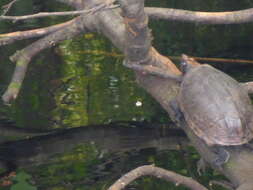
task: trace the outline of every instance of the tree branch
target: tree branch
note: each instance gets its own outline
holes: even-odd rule
[[[125,31],[126,46],[125,51],[126,58],[130,64],[133,62],[145,63],[146,62],[151,58],[147,55],[149,55],[149,51],[151,47],[151,42],[150,35],[148,29],[148,18],[144,11],[144,0],[137,1],[133,0],[125,1],[127,0],[120,0],[120,2],[122,10],[122,17],[123,15],[126,30]]]
[[[12,100],[16,99],[20,90],[22,83],[24,79],[28,64],[32,58],[33,57],[38,53],[44,49],[50,47],[54,46],[57,43],[63,40],[70,39],[78,34],[84,30],[82,22],[82,17],[80,17],[77,21],[67,28],[65,29],[59,30],[33,43],[27,47],[22,50],[15,53],[11,58],[12,62],[17,62],[15,70],[10,84],[9,85],[7,90],[2,97],[3,101],[7,104]]]
[[[63,29],[69,26],[75,22],[79,17],[77,17],[73,19],[64,23],[59,24],[43,28],[36,29],[25,31],[20,31],[9,33],[4,34],[0,34],[0,46],[9,44],[14,42],[17,40],[21,40],[44,36],[51,33],[55,32],[55,31]]]
[[[13,4],[17,2],[19,0],[14,0],[9,3],[1,7],[4,8],[3,14],[2,15],[8,14],[6,13],[9,11]]]
[[[11,20],[16,21],[30,19],[46,17],[53,16],[65,16],[69,15],[74,16],[72,15],[89,14],[94,14],[95,12],[109,9],[113,9],[118,7],[118,5],[110,5],[102,4],[95,7],[94,8],[77,11],[73,11],[57,12],[41,12],[36,14],[20,16],[0,16],[0,19],[7,20]]]
[[[122,11],[122,17],[123,15],[126,30],[125,31],[125,48],[126,62],[129,67],[134,68],[130,66],[136,65],[135,70],[138,66],[142,66],[146,65],[146,69],[149,70],[150,66],[161,67],[161,69],[166,70],[168,75],[174,75],[173,78],[179,80],[180,72],[172,62],[166,60],[166,64],[161,63],[162,57],[156,52],[154,48],[151,47],[151,34],[148,28],[148,18],[144,10],[144,1],[138,1],[134,0],[128,1],[120,0]],[[145,74],[140,72],[139,74]]]
[[[147,166],[142,166],[135,169],[126,174],[116,181],[108,190],[120,190],[127,186],[130,183],[136,179],[142,176],[148,175],[149,176],[155,176],[155,177],[164,179],[167,181],[174,182],[176,186],[183,185],[193,190],[209,190],[191,178],[183,176],[167,170],[153,166],[154,165],[145,165]]]
[[[149,8],[145,8],[145,12],[151,17],[149,18],[157,19],[161,19],[179,21],[180,21],[205,24],[238,24],[252,22],[253,20],[253,8],[238,11],[224,12],[202,12],[183,10],[177,9],[163,8],[159,8],[147,7]]]

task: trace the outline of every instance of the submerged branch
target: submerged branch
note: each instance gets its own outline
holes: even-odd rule
[[[131,171],[123,176],[112,185],[108,190],[120,190],[127,186],[129,184],[136,179],[142,176],[146,176],[146,175],[150,176],[154,176],[158,178],[164,179],[167,181],[174,182],[176,187],[177,186],[182,185],[187,187],[193,190],[209,190],[191,178],[183,176],[173,172],[151,165],[145,165],[147,166],[142,166],[135,169]]]
[[[159,125],[151,126],[154,124],[148,123],[144,124],[142,123],[134,125],[137,127],[131,127],[126,123],[124,124],[115,124],[86,126],[66,129],[57,129],[46,135],[40,134],[40,136],[36,136],[36,133],[29,133],[28,136],[33,136],[32,138],[2,143],[0,145],[0,168],[4,160],[6,160],[13,165],[24,168],[25,167],[30,167],[34,165],[49,163],[52,161],[52,156],[58,154],[58,155],[71,150],[79,144],[91,144],[96,146],[100,152],[116,153],[120,154],[124,152],[137,151],[148,148],[154,148],[159,151],[177,150],[189,145],[189,142],[181,129],[175,129],[169,128]],[[28,130],[24,130],[20,133],[21,128],[19,131],[14,132],[14,135],[20,134],[17,136],[25,135]],[[12,136],[13,132],[8,132],[6,135]]]
[[[147,7],[149,8],[145,8],[145,12],[149,15],[150,18],[159,19],[169,20],[180,21],[196,23],[207,24],[235,24],[248,23],[253,21],[253,8],[238,11],[224,12],[204,12],[192,11],[176,9],[164,8],[159,8]]]

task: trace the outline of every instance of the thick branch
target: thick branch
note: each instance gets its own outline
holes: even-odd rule
[[[76,22],[69,27],[63,30],[56,31],[56,32],[49,35],[42,39],[38,40],[22,50],[15,53],[11,58],[12,61],[16,61],[17,62],[15,70],[10,84],[9,85],[7,90],[2,97],[4,103],[8,103],[12,100],[16,98],[20,90],[22,83],[24,79],[27,68],[28,65],[33,56],[34,56],[41,51],[46,48],[53,46],[60,41],[68,39],[70,39],[78,34],[83,31],[82,24],[82,20],[80,16],[79,21],[80,22]]]
[[[101,12],[96,15],[98,19],[94,20],[94,27],[95,25],[97,31],[103,31],[103,34],[117,47],[122,51],[126,51],[129,45],[130,52],[131,50],[131,43],[134,44],[139,42],[134,40],[129,41],[129,39],[125,37],[127,32],[132,30],[122,23],[124,22],[118,10],[113,10],[111,11],[105,11]],[[150,65],[154,64],[155,65],[161,65],[168,70],[168,72],[174,73],[179,75],[180,73],[175,65],[166,57],[161,55],[152,47],[149,51],[150,56],[152,57],[150,61]],[[139,48],[140,51],[144,51],[147,49],[146,47],[142,49]],[[139,56],[139,61],[143,59],[143,57]],[[140,40],[140,43],[140,44],[146,42]],[[133,45],[133,49],[137,47]],[[133,33],[130,32],[129,36]]]
[[[252,22],[253,20],[253,8],[239,11],[223,12],[200,12],[184,10],[175,9],[163,8],[153,8],[149,7],[151,8],[145,8],[145,12],[151,17],[149,18],[160,19],[189,22],[205,24],[238,24]]]
[[[51,26],[43,28],[36,29],[25,31],[20,31],[9,33],[4,34],[0,34],[0,46],[12,43],[16,41],[17,40],[22,40],[27,39],[44,36],[48,34],[52,33],[58,30],[64,29],[64,28],[69,26],[74,23],[77,19],[78,17],[76,18],[71,20],[67,22]]]
[[[144,1],[137,1],[133,0],[131,1],[127,1],[121,0],[121,5],[126,29],[125,34],[126,43],[125,53],[128,65],[131,67],[130,65],[151,65],[155,66],[162,67],[162,69],[166,69],[168,74],[173,74],[174,72],[175,77],[173,78],[178,78],[179,72],[175,65],[168,61],[166,65],[160,63],[160,57],[158,53],[151,47],[151,35],[148,28],[148,18],[144,11]]]
[[[171,182],[174,182],[176,186],[183,185],[193,190],[207,190],[207,188],[206,188],[191,178],[183,176],[167,170],[153,166],[154,165],[145,165],[147,166],[142,166],[135,169],[131,171],[123,176],[112,185],[108,190],[120,190],[127,186],[130,183],[136,179],[142,176],[148,175],[151,176],[155,176],[155,177],[164,179]]]
[[[121,3],[122,11],[122,16],[123,16],[126,29],[125,33],[126,45],[125,52],[126,58],[131,65],[131,62],[136,62],[145,64],[150,58],[148,55],[151,45],[149,33],[147,25],[148,23],[148,18],[144,11],[144,0],[137,1],[133,0],[125,1],[127,0],[121,0],[120,3]]]

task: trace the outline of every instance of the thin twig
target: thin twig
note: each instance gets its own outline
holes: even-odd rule
[[[36,14],[20,16],[0,16],[0,19],[9,20],[17,21],[20,20],[24,20],[28,19],[39,18],[53,16],[63,16],[72,15],[89,14],[94,14],[95,12],[109,9],[113,9],[119,7],[119,5],[108,5],[110,6],[104,5],[100,5],[93,8],[86,10],[76,11],[58,12],[41,12]]]
[[[14,0],[9,3],[1,7],[4,8],[3,14],[1,15],[6,15],[8,11],[9,11],[13,4],[17,2],[19,0]]]
[[[252,60],[238,59],[233,59],[219,58],[215,58],[199,57],[195,57],[191,56],[191,58],[195,58],[193,59],[200,61],[215,62],[233,63],[253,63],[253,61]],[[167,56],[171,59],[176,60],[181,60],[181,56]]]
[[[212,62],[216,62],[233,63],[238,63],[253,64],[253,60],[239,59],[234,59],[220,58],[216,58],[200,57],[190,56],[193,58],[198,61]],[[100,51],[96,50],[97,51],[89,50],[84,50],[80,52],[86,54],[102,54],[107,56],[118,57],[124,57],[124,55],[119,53],[113,52]],[[167,57],[173,60],[181,60],[181,56],[169,56]],[[1,33],[0,36],[1,38]]]

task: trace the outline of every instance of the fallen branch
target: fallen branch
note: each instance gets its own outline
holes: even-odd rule
[[[224,12],[204,12],[192,11],[176,9],[164,8],[159,8],[147,7],[149,8],[145,8],[145,12],[147,13],[150,18],[157,19],[180,21],[196,23],[207,24],[235,24],[248,23],[253,21],[253,8],[238,11]]]
[[[147,166],[142,166],[135,169],[126,174],[116,181],[108,190],[120,190],[127,186],[129,184],[136,179],[142,176],[146,176],[146,175],[150,176],[154,176],[158,178],[164,179],[167,181],[174,182],[176,186],[182,185],[187,187],[193,190],[209,190],[191,178],[183,176],[167,170],[153,166],[154,165],[145,165]]]

